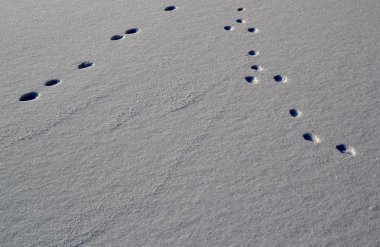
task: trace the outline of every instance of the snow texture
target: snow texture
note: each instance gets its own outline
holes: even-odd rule
[[[380,0],[324,0],[316,1],[294,0],[238,1],[196,0],[192,1],[136,0],[44,0],[24,1],[2,0],[0,12],[0,112],[0,246],[362,246],[380,246],[380,55]]]

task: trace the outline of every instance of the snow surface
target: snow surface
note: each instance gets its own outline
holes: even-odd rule
[[[0,246],[380,246],[380,91],[380,0],[261,0],[253,1],[113,0],[40,0],[28,1],[2,0],[0,11],[0,84],[1,88],[0,107]],[[78,69],[82,62],[94,63],[90,67]],[[19,101],[22,94],[36,92],[23,98],[29,101]],[[177,8],[169,12],[164,9],[173,5]],[[256,56],[247,54],[256,50]],[[258,64],[257,71],[250,68]]]

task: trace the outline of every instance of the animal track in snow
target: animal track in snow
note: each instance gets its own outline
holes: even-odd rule
[[[233,31],[234,29],[234,27],[232,26],[224,26],[224,30],[229,31]]]
[[[25,101],[31,101],[37,99],[39,95],[37,92],[30,92],[28,93],[27,93],[21,96],[19,100],[20,101],[24,102]]]
[[[240,7],[236,10],[239,12],[246,10],[242,7]]]
[[[50,80],[46,82],[45,83],[44,85],[49,87],[52,86],[56,85],[62,82],[60,81],[62,80],[56,79],[52,79],[54,80]]]
[[[248,32],[252,33],[256,33],[257,31],[257,29],[253,27],[247,29],[248,31]]]
[[[257,65],[252,65],[251,68],[252,70],[257,71],[261,71],[262,70],[261,66]]]
[[[355,156],[356,154],[356,152],[353,147],[348,146],[344,144],[340,144],[336,146],[336,149],[340,152],[344,154],[349,154],[347,155]]]
[[[78,69],[85,69],[93,66],[95,64],[91,62],[84,62],[78,65]]]
[[[177,9],[177,7],[175,6],[169,6],[165,8],[164,11],[172,11]]]
[[[257,83],[257,79],[255,77],[251,76],[246,76],[245,79],[248,83],[251,83],[256,84]]]
[[[236,22],[241,24],[245,23],[245,20],[243,19],[237,19]]]
[[[296,118],[301,116],[301,112],[294,108],[293,108],[289,110],[289,114],[293,117]]]
[[[281,83],[286,83],[287,82],[287,78],[284,77],[280,75],[275,75],[273,78],[276,82]]]
[[[320,143],[320,139],[315,135],[311,133],[305,133],[303,136],[303,138],[307,141],[313,142],[316,143]]]
[[[118,35],[113,35],[111,38],[112,41],[120,40],[124,38],[124,36],[122,35],[116,34]]]
[[[248,52],[248,55],[251,56],[257,56],[258,54],[258,52],[254,50],[252,50]]]
[[[132,29],[127,29],[125,33],[125,34],[129,35],[138,33],[139,32],[141,31],[137,28],[130,28]]]

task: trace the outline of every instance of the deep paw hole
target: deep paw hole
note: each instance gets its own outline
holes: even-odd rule
[[[27,93],[21,96],[19,100],[22,101],[29,101],[33,100],[37,98],[39,94],[36,92],[31,92]]]
[[[137,28],[133,28],[126,30],[126,32],[124,33],[129,34],[135,34],[139,32],[139,29]]]
[[[293,108],[294,109],[290,109],[289,112],[292,117],[298,117],[299,115],[299,114],[298,110],[297,110]]]
[[[253,33],[257,30],[256,29],[252,27],[253,28],[248,28],[248,32]]]
[[[260,69],[259,65],[252,65],[251,68],[253,70],[258,71]]]
[[[84,62],[78,65],[78,69],[83,69],[88,68],[93,66],[93,63],[91,62]]]
[[[249,76],[245,77],[245,79],[248,83],[252,83],[253,82],[255,78],[252,76]]]
[[[245,9],[241,7],[240,7],[236,10],[239,12],[246,10]]]
[[[313,134],[309,133],[305,133],[303,136],[304,139],[308,141],[315,142],[315,138],[314,138]]]
[[[276,75],[272,78],[277,82],[282,82],[283,81],[283,77],[280,75]]]
[[[113,35],[111,38],[112,42],[113,41],[119,40],[123,38],[123,35]]]
[[[236,22],[239,23],[244,23],[244,20],[242,19],[237,19]]]
[[[232,30],[232,26],[224,26],[224,30],[229,31],[231,31]]]
[[[56,85],[62,82],[58,79],[52,79],[54,80],[50,80],[46,82],[45,81],[45,86],[50,86],[48,87]]]
[[[176,6],[169,6],[164,9],[166,11],[171,11],[176,10]]]
[[[346,153],[347,151],[347,146],[343,144],[340,144],[336,146],[337,150],[338,150],[342,153]]]
[[[257,55],[257,52],[253,50],[252,50],[248,52],[248,55],[253,56]]]

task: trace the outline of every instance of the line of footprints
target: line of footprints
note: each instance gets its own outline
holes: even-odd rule
[[[354,148],[345,144],[336,144],[336,149],[343,154],[354,156],[357,154]],[[312,133],[304,133],[303,136],[304,140],[315,143],[320,143],[321,139],[316,135]],[[273,76],[273,80],[277,83],[283,84],[288,82],[287,78],[279,74]],[[301,112],[294,108],[289,110],[290,117],[297,118],[301,117]],[[245,81],[250,84],[258,84],[258,79],[254,76],[246,76]],[[264,70],[260,65],[255,64],[250,67],[252,71],[256,72]],[[245,29],[248,33],[258,33],[258,28],[250,26]],[[230,32],[235,30],[235,27],[232,25],[227,25],[222,28],[226,31]],[[253,57],[257,56],[259,54],[256,50],[252,50],[247,53],[248,56]],[[236,19],[236,23],[241,24],[246,24],[245,20],[241,18]],[[237,12],[242,12],[246,10],[244,7],[237,8]]]
[[[136,28],[130,28],[125,31],[125,34],[118,34],[114,35],[109,39],[112,41],[117,41],[122,39],[127,36],[136,34],[140,32],[141,30],[135,27]],[[344,144],[340,144],[335,147],[340,152],[354,157],[356,153],[353,147]],[[22,95],[19,99],[20,102],[32,101],[36,99],[40,96],[38,92],[33,91]],[[319,137],[312,133],[304,133],[303,138],[307,141],[315,143],[320,143],[321,141]],[[94,66],[94,62],[86,61],[81,63],[77,67],[77,69],[82,70],[87,69]],[[44,85],[48,87],[56,86],[62,82],[61,80],[57,79],[53,79],[45,82]],[[273,76],[273,80],[278,83],[286,83],[288,79],[283,76],[279,74]],[[289,113],[291,117],[297,118],[301,117],[301,112],[296,109],[290,109]],[[246,82],[252,84],[256,84],[259,82],[255,76],[246,76],[245,79]],[[263,71],[260,65],[255,64],[250,67],[254,72]],[[174,11],[178,9],[178,7],[172,5],[164,8],[163,10],[169,12]],[[250,33],[257,33],[258,29],[254,27],[249,27],[245,30]],[[248,56],[253,57],[257,56],[259,52],[252,50],[247,53]],[[235,27],[231,25],[232,26],[224,26],[224,31],[231,31],[235,30]],[[246,24],[246,20],[240,18],[236,20],[236,23],[241,24]],[[245,8],[240,7],[236,10],[239,12],[245,11]]]
[[[140,32],[140,28],[130,28],[125,31],[125,35],[118,34],[114,35],[109,39],[112,41],[117,41],[122,39],[127,35],[132,35],[136,34]],[[19,99],[19,101],[24,102],[28,101],[32,101],[38,99],[40,95],[38,92],[33,91],[23,94]],[[95,64],[94,63],[89,61],[87,61],[80,63],[77,67],[77,69],[81,70],[89,68],[94,66]],[[44,83],[45,86],[50,87],[55,86],[61,83],[62,81],[58,79],[53,79]],[[172,5],[164,8],[163,10],[168,12],[176,10],[177,8],[178,7]]]

